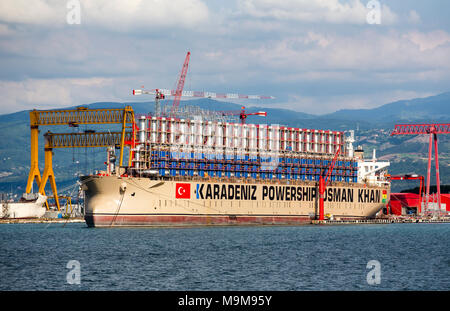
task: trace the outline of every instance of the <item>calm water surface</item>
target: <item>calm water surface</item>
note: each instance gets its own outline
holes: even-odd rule
[[[450,290],[450,224],[407,224],[328,226],[169,228],[117,228],[105,229],[87,228],[83,222],[65,225],[59,224],[0,224],[0,290],[289,290]],[[377,260],[381,266],[381,283],[377,285],[368,285],[366,278],[369,271],[366,264],[371,260]],[[76,260],[80,263],[81,283],[72,285],[67,282],[66,275],[72,270],[66,267],[70,260]]]

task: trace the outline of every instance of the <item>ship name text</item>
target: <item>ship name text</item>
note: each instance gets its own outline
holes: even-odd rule
[[[314,187],[281,185],[263,185],[258,187],[258,185],[238,184],[219,184],[210,183],[206,184],[197,184],[195,189],[195,195],[196,199],[207,200],[250,200],[254,201],[258,200],[277,201],[314,201],[318,196],[318,188]],[[346,202],[369,203],[381,203],[381,191],[377,189],[364,189],[346,188],[330,187],[326,189],[324,198],[325,202]]]

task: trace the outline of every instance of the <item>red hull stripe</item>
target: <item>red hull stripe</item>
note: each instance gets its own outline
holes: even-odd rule
[[[312,219],[308,216],[284,216],[264,216],[260,215],[250,216],[232,216],[228,215],[224,216],[186,215],[109,215],[89,214],[84,217],[86,222],[89,227],[131,226],[182,226],[205,225],[278,225],[289,225],[310,224]],[[345,215],[341,220],[345,220],[366,219],[366,217]]]
[[[202,225],[210,225],[249,224],[306,224],[311,222],[311,218],[308,216],[228,216],[210,216],[164,215],[85,215],[86,224],[90,227],[129,226],[179,226]]]

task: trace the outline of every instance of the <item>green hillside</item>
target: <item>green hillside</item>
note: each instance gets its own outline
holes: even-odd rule
[[[372,158],[373,149],[376,149],[376,156],[379,161],[390,161],[389,173],[393,175],[399,175],[411,173],[415,173],[427,177],[428,151],[428,136],[390,136],[390,131],[383,129],[372,129],[370,130],[361,130],[356,132],[356,141],[355,145],[361,145],[365,151],[365,158]],[[446,135],[438,135],[439,160],[440,176],[441,185],[447,184],[450,185],[450,137]],[[394,181],[392,184],[392,191],[399,192],[404,189],[413,188],[418,185],[418,181]],[[431,165],[431,186],[436,184],[434,156]]]
[[[446,92],[438,95],[424,98],[420,98],[408,100],[404,100],[386,104],[374,109],[367,109],[341,110],[324,116],[324,117],[345,120],[357,119],[364,120],[373,124],[382,124],[386,125],[394,123],[404,123],[424,121],[425,123],[440,122],[448,122],[450,113],[450,92]]]
[[[318,116],[285,109],[250,107],[245,111],[252,112],[264,110],[268,113],[267,117],[253,116],[248,117],[247,121],[251,123],[274,124],[280,124],[294,127],[344,131],[352,129],[357,130],[355,147],[359,144],[365,148],[367,158],[372,156],[372,149],[377,149],[377,158],[391,161],[390,173],[394,174],[417,173],[425,176],[427,163],[428,143],[427,137],[391,137],[390,133],[395,123],[405,121],[405,109],[410,110],[409,119],[416,122],[425,116],[438,115],[438,120],[450,120],[450,112],[447,103],[450,99],[450,93],[445,93],[440,95],[422,99],[395,102],[370,110],[349,110],[341,111],[331,114]],[[29,115],[28,110],[0,116],[0,192],[12,192],[20,193],[24,191],[30,164],[30,144]],[[96,170],[103,170],[106,154],[104,148],[79,149],[62,149],[54,150],[54,168],[60,188],[75,183],[79,174],[92,173]],[[444,135],[439,135],[439,147],[441,184],[450,184],[450,138]],[[85,105],[91,108],[120,108],[131,104],[136,114],[145,114],[154,110],[154,102],[138,102],[124,103],[102,102]],[[239,111],[241,106],[236,104],[216,101],[211,99],[201,99],[182,102],[182,105],[186,104],[198,106],[206,109],[224,111]],[[59,127],[42,127],[40,135],[40,159],[42,173],[44,160],[43,149],[43,134],[48,130],[55,132],[69,132],[82,131],[90,129],[99,130],[101,126],[81,126],[77,129],[61,126]],[[393,182],[393,191],[416,187],[415,182]],[[435,184],[434,170],[431,184]],[[118,130],[117,126],[108,128],[112,130]],[[414,118],[414,112],[421,112]],[[383,113],[387,117],[380,119]],[[172,105],[167,100],[165,104]]]

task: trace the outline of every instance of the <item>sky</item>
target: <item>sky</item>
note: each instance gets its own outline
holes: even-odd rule
[[[157,88],[174,89],[187,51],[191,52],[189,67],[184,90],[275,96],[274,100],[250,100],[236,102],[243,105],[290,109],[313,114],[329,113],[342,109],[372,108],[398,100],[430,96],[450,90],[450,0],[282,0],[169,0],[0,0],[0,74],[1,114],[30,109],[48,109],[108,101],[125,102],[154,100],[149,95],[133,96],[132,89],[143,87],[148,90]]]

